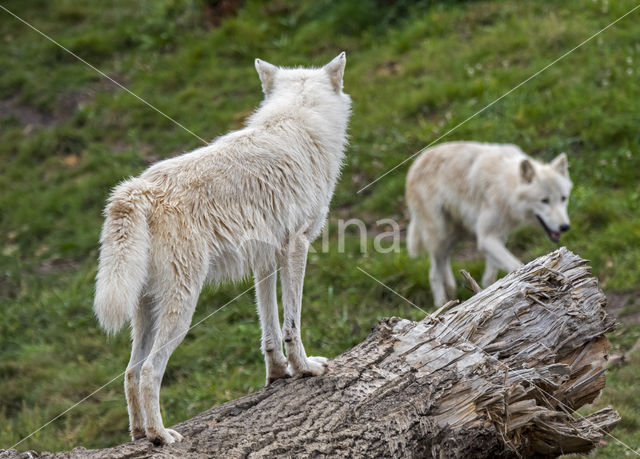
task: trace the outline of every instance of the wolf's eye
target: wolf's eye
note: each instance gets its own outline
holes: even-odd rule
[[[545,198],[540,201],[545,204],[549,204],[550,201],[549,198]]]
[[[561,199],[562,202],[564,202],[568,199],[567,198],[566,196],[562,196]]]

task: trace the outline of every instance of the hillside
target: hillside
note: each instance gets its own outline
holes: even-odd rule
[[[361,268],[425,311],[433,311],[427,275],[428,259],[409,259],[404,248],[386,254],[374,251],[374,238],[387,229],[387,217],[406,227],[404,183],[410,160],[359,193],[358,191],[635,7],[636,0],[446,2],[318,1],[163,0],[151,2],[11,1],[2,5],[48,35],[193,132],[185,131],[1,9],[0,35],[4,51],[0,56],[0,448],[8,448],[105,384],[102,389],[16,447],[21,450],[61,450],[80,445],[95,449],[127,441],[127,416],[121,376],[130,355],[127,331],[108,339],[98,327],[91,309],[102,209],[111,187],[156,161],[188,150],[241,125],[263,97],[253,63],[256,57],[284,66],[322,65],[343,49],[348,53],[344,88],[354,101],[347,161],[331,208],[327,249],[318,240],[308,262],[303,313],[303,337],[309,354],[335,356],[362,340],[380,317],[397,316],[420,320],[422,313],[357,269]],[[622,325],[611,337],[613,354],[625,353],[640,337],[640,104],[640,40],[637,33],[639,9],[442,138],[514,143],[545,161],[564,151],[568,154],[574,187],[569,206],[573,226],[561,243],[590,262]],[[191,331],[168,365],[160,398],[167,426],[174,424],[222,402],[256,391],[263,385],[263,363],[259,348],[260,330],[249,282],[204,289],[193,323],[207,319]],[[636,449],[640,448],[640,388],[638,384],[640,352],[627,362],[611,367],[603,396],[586,413],[611,403],[624,418],[612,434]],[[514,233],[508,246],[524,261],[558,248],[533,226]],[[364,254],[354,225],[344,241],[344,254],[338,236],[339,219],[360,218],[369,230]],[[467,243],[453,264],[480,279],[484,262]],[[596,455],[617,458],[626,450],[612,438]],[[458,296],[467,299],[471,294],[460,286]]]

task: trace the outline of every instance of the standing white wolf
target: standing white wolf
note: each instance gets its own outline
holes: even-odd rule
[[[553,242],[559,241],[561,234],[569,229],[567,209],[568,199],[572,184],[569,178],[567,157],[562,153],[547,165],[530,158],[515,145],[468,142],[449,142],[427,149],[410,167],[407,179],[406,194],[410,215],[407,238],[409,255],[415,257],[427,249],[431,261],[429,277],[435,304],[439,306],[455,294],[456,286],[450,263],[450,253],[456,241],[467,233],[475,235],[478,249],[486,255],[486,265],[482,280],[484,288],[495,281],[499,268],[511,272],[523,264],[504,246],[509,233],[522,224],[539,223]]]
[[[260,60],[254,61],[265,96],[262,106],[248,119],[245,128],[228,134],[200,149],[153,165],[138,178],[130,179],[115,187],[105,211],[106,219],[102,230],[94,309],[103,329],[114,333],[130,320],[132,328],[132,352],[125,379],[131,434],[134,439],[146,437],[157,445],[182,440],[181,434],[163,426],[159,402],[160,385],[169,357],[187,333],[200,291],[206,281],[240,280],[253,272],[262,334],[262,348],[266,363],[267,382],[292,375],[321,375],[325,371],[327,358],[307,356],[301,340],[300,322],[303,281],[309,244],[321,232],[343,160],[351,101],[342,89],[346,56],[342,53],[320,69],[284,69]],[[276,269],[280,269],[284,317],[282,331],[279,324],[276,288]],[[282,338],[288,357],[282,352]]]

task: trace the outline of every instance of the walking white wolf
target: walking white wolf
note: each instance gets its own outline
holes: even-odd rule
[[[132,439],[146,437],[157,445],[182,440],[180,433],[163,426],[159,402],[160,385],[169,357],[187,333],[200,291],[206,281],[218,283],[228,280],[240,280],[253,272],[262,334],[262,350],[265,355],[267,382],[293,375],[322,375],[326,368],[327,358],[307,356],[301,340],[300,322],[303,281],[309,244],[321,232],[343,160],[351,100],[342,90],[346,57],[343,52],[324,67],[317,69],[284,69],[257,59],[255,65],[261,81],[265,98],[259,109],[249,118],[244,128],[221,137],[209,145],[191,152],[153,165],[139,177],[126,180],[115,188],[105,210],[106,219],[102,230],[94,309],[103,329],[114,333],[130,320],[132,329],[132,354],[124,379]],[[284,318],[281,332],[276,294],[276,269],[280,269]],[[287,357],[282,348],[283,336]]]
[[[495,281],[498,269],[512,271],[523,265],[504,245],[510,232],[525,223],[539,223],[552,241],[558,242],[562,232],[569,230],[569,218],[567,212],[568,197],[572,186],[568,172],[568,162],[565,154],[560,154],[549,164],[543,164],[531,158],[514,145],[470,142],[451,142],[438,145],[423,152],[410,168],[407,179],[406,194],[410,215],[407,238],[409,256],[417,256],[425,250],[429,251],[431,263],[429,277],[435,304],[440,306],[455,294],[456,286],[450,263],[450,253],[455,243],[466,233],[475,235],[478,248],[487,257],[482,283],[485,288]]]

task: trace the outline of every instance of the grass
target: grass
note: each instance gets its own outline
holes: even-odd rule
[[[237,10],[219,19],[214,1],[174,0],[134,3],[59,0],[3,3],[8,8],[207,140],[236,128],[261,100],[260,86],[252,64],[256,56],[281,65],[322,65],[343,49],[349,54],[344,86],[354,102],[347,163],[334,199],[330,225],[334,230],[337,218],[361,217],[371,228],[378,219],[392,217],[405,224],[404,181],[410,161],[362,192],[358,190],[458,124],[636,5],[636,1],[518,2],[396,2],[389,8],[374,0],[358,2],[302,1],[238,2]],[[122,179],[139,173],[150,163],[200,146],[199,141],[2,11],[3,52],[0,56],[0,309],[0,447],[9,447],[123,371],[129,351],[126,331],[108,339],[97,326],[91,310],[102,207],[111,188]],[[636,12],[443,138],[515,143],[544,160],[567,151],[575,187],[570,202],[572,229],[562,243],[590,261],[605,292],[638,291],[640,258],[640,107],[640,46]],[[422,314],[356,269],[361,267],[425,310],[432,310],[425,260],[409,260],[404,249],[391,254],[361,253],[355,235],[346,239],[346,253],[338,253],[334,231],[329,251],[310,255],[305,287],[304,339],[310,354],[335,356],[363,339],[379,317],[396,315],[418,320]],[[248,292],[192,330],[169,362],[162,389],[163,416],[168,426],[212,406],[261,388],[264,366],[259,350],[259,328],[252,294]],[[127,416],[120,378],[21,444],[19,449],[54,450],[115,445],[127,440]],[[608,384],[596,406],[613,404],[624,418],[613,434],[636,449],[640,447],[638,353],[628,363],[609,370]],[[524,228],[512,236],[509,246],[526,261],[555,249],[538,228]],[[247,284],[205,289],[193,322],[201,320],[251,286]],[[622,329],[611,337],[615,353],[629,349],[640,334],[640,327],[623,319]],[[453,263],[479,278],[483,263],[476,258]],[[601,457],[620,457],[625,448],[612,440],[596,454]],[[634,294],[629,314],[637,314],[638,294]]]

